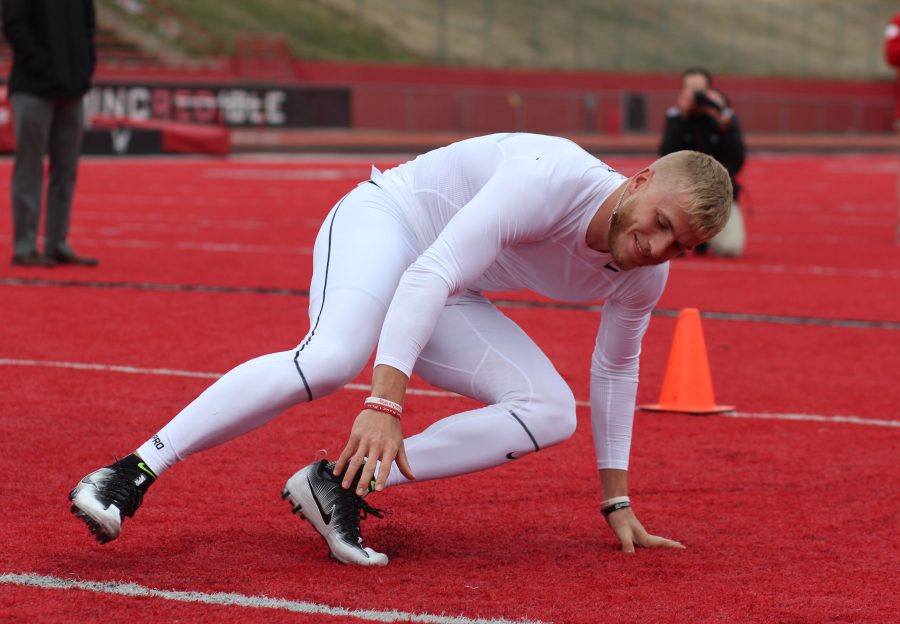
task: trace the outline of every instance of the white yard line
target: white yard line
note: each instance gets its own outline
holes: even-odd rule
[[[212,379],[218,379],[224,373],[193,371],[163,368],[145,368],[129,366],[46,360],[0,358],[0,366],[28,366],[111,372],[133,374]],[[765,413],[736,411],[716,415],[733,418],[816,422],[848,424],[884,427],[900,427],[900,420],[876,419],[863,418],[851,415],[825,415],[794,413]],[[438,390],[410,388],[407,393],[413,395],[443,397],[455,397],[460,395],[451,392]],[[367,384],[346,384],[345,389],[366,392],[371,389]],[[590,406],[589,401],[577,400],[577,406]]]
[[[80,590],[98,593],[132,597],[159,598],[178,602],[208,604],[232,607],[261,608],[292,612],[341,617],[352,617],[367,622],[418,622],[430,624],[544,624],[536,620],[526,620],[488,619],[406,612],[397,610],[364,610],[330,606],[317,603],[235,593],[163,590],[145,586],[135,583],[86,581],[36,574],[0,573],[0,584],[48,589]]]

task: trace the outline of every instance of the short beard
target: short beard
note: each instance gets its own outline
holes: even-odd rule
[[[628,198],[621,205],[619,211],[611,215],[607,237],[610,253],[615,264],[622,270],[627,270],[634,268],[630,256],[623,253],[623,244],[617,244],[619,239],[624,239],[625,233],[633,221],[630,219],[632,198]]]

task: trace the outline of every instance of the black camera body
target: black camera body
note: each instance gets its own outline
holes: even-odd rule
[[[694,108],[711,107],[719,111],[723,110],[720,104],[708,97],[704,90],[698,90],[694,92]]]

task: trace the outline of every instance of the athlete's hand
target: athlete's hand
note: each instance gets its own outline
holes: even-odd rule
[[[611,512],[606,521],[621,543],[623,552],[634,553],[635,547],[652,548],[668,548],[685,549],[684,545],[677,541],[649,534],[638,520],[630,507]]]
[[[356,418],[347,444],[337,461],[334,470],[335,475],[343,475],[342,487],[346,488],[350,487],[358,471],[363,467],[356,492],[360,496],[365,494],[374,475],[377,462],[381,461],[376,479],[376,491],[383,491],[394,460],[403,475],[408,479],[415,479],[408,462],[405,451],[400,420],[392,415],[365,408]]]

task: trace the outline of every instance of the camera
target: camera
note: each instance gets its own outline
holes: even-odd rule
[[[719,111],[723,110],[722,109],[721,105],[707,96],[706,92],[702,90],[698,90],[694,92],[694,108],[711,107]]]

